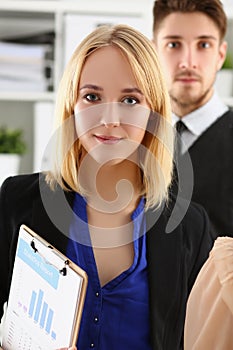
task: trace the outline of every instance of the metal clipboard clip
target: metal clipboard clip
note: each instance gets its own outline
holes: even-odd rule
[[[61,269],[46,259],[44,255],[40,253],[38,249],[36,247],[34,239],[33,238],[30,244],[31,248],[33,249],[34,253],[36,253],[43,259],[45,263],[52,266],[59,271],[59,272],[62,276],[66,276],[67,274],[67,267],[69,264],[69,260],[65,260],[64,263],[64,267],[61,268]],[[48,246],[48,248],[52,250],[53,248],[52,246]]]

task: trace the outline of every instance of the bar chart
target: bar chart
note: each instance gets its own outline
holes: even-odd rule
[[[50,335],[53,340],[56,340],[56,334],[52,329],[52,325],[54,314],[54,313],[53,309],[51,309],[46,301],[44,301],[44,293],[41,289],[37,292],[33,290],[31,294],[31,297],[28,312],[29,317],[33,319],[36,324],[37,322],[39,326],[46,331],[46,333]]]

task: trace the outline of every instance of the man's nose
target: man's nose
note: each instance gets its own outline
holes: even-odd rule
[[[195,49],[191,47],[188,47],[183,50],[179,65],[179,68],[184,69],[196,69],[197,67],[197,59]]]

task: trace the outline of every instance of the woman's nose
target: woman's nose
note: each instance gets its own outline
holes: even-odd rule
[[[102,106],[102,113],[101,120],[101,124],[108,128],[113,127],[119,126],[120,124],[120,117],[119,104],[116,102],[110,102],[112,103],[107,103]]]

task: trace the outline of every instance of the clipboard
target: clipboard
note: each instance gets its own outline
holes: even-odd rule
[[[9,298],[3,328],[2,347],[6,350],[53,350],[69,346],[76,345],[85,298],[88,280],[86,272],[83,270],[37,234],[25,225],[21,225],[17,245]]]

